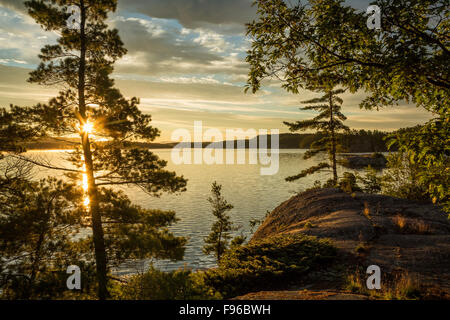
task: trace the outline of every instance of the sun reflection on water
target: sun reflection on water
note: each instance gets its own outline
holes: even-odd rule
[[[86,172],[86,166],[84,163],[82,169],[84,173],[82,175],[82,187],[84,191],[85,195],[84,200],[84,206],[89,208],[90,200],[88,193],[89,186],[88,185],[88,178]],[[84,161],[84,157],[82,155],[82,161]]]

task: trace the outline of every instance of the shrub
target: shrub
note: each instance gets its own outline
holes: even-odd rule
[[[339,182],[339,188],[343,191],[350,194],[354,192],[361,191],[362,191],[360,187],[357,184],[357,180],[356,176],[352,173],[348,172],[345,172],[343,177]]]
[[[406,154],[398,153],[396,154],[391,154],[388,158],[388,167],[383,176],[382,183],[382,193],[394,197],[411,200],[425,201],[429,201],[430,198],[426,184],[420,183],[419,178],[420,170],[422,170],[418,164],[411,160],[411,157]]]
[[[404,272],[397,274],[385,274],[381,286],[381,290],[370,290],[367,288],[366,281],[367,276],[363,270],[358,270],[354,273],[348,274],[347,280],[344,289],[352,293],[361,294],[369,296],[373,299],[390,300],[413,300],[422,299],[427,293],[428,295],[427,289],[421,286],[420,282],[417,277],[411,276],[408,272]]]
[[[218,268],[209,270],[204,275],[205,284],[220,292],[226,298],[247,293],[253,290],[266,289],[282,280],[294,275],[301,275],[318,268],[331,261],[336,255],[336,250],[329,240],[298,234],[299,235],[286,235],[273,237],[229,250],[223,257]]]
[[[194,273],[189,270],[181,270],[169,272],[165,272],[158,270],[151,266],[146,273],[129,277],[126,283],[116,285],[112,292],[113,298],[121,300],[205,300],[222,298],[204,284],[202,275],[199,273]]]
[[[306,223],[305,223],[304,227],[308,229],[314,228],[315,226],[309,221]]]
[[[370,166],[369,165],[366,169],[365,174],[364,176],[357,176],[357,180],[362,183],[361,184],[361,188],[363,192],[371,194],[377,194],[381,192],[382,186],[382,178],[377,175],[377,171],[375,169]]]
[[[376,152],[372,154],[371,157],[371,158],[376,159],[385,159],[386,161],[386,157],[383,154],[379,152]]]

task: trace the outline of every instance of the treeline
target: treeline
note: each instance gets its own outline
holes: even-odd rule
[[[343,147],[344,152],[352,153],[379,152],[388,152],[386,137],[391,133],[379,131],[363,130],[353,130],[348,133],[339,135],[340,143]],[[322,134],[295,134],[287,133],[279,135],[280,149],[309,149],[313,143],[323,138]],[[29,150],[58,149],[62,150],[67,149],[73,149],[75,143],[68,139],[62,141],[48,138],[37,141],[27,143],[23,146]],[[153,149],[172,148],[178,143],[154,143],[132,142],[129,147],[136,147]],[[259,137],[252,139],[234,141],[234,147],[238,148],[245,144],[245,148],[250,148],[251,142],[259,139]],[[214,147],[226,147],[226,141],[214,143]],[[197,146],[193,143],[185,143],[185,148],[194,148]],[[211,145],[211,142],[204,142],[201,144],[203,149]],[[271,136],[267,137],[267,146],[271,149]],[[396,151],[395,145],[390,151]],[[257,145],[260,146],[257,140]],[[99,142],[100,146],[103,143]]]
[[[387,144],[385,139],[390,133],[379,131],[353,130],[348,133],[338,135],[339,139],[344,151],[349,153],[362,152],[384,152],[388,151]],[[323,138],[323,134],[280,134],[280,149],[293,149],[297,148],[304,149],[309,149],[313,143]]]
[[[376,131],[364,130],[353,130],[345,134],[339,134],[338,136],[344,152],[352,153],[379,152],[387,152],[388,150],[387,141],[385,140],[391,133],[374,130]],[[320,134],[295,134],[287,133],[279,135],[279,145],[280,149],[310,149],[313,143],[322,139],[324,135]],[[271,148],[271,140],[268,136],[267,143],[268,147]],[[250,141],[246,139],[245,144],[246,148],[249,148]],[[240,144],[235,141],[236,148]],[[395,146],[390,151],[396,151]]]

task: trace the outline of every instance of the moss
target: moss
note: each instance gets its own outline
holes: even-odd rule
[[[314,225],[310,222],[309,221],[305,223],[304,227],[308,229],[315,228],[315,225]]]

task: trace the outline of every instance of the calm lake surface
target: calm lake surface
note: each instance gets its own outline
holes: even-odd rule
[[[150,197],[138,188],[122,188],[134,203],[146,208],[150,208],[175,211],[180,221],[170,228],[177,235],[188,237],[189,239],[186,249],[184,260],[176,262],[166,261],[155,261],[154,265],[163,270],[172,270],[185,267],[195,269],[201,269],[215,266],[215,262],[212,256],[206,256],[202,253],[203,239],[209,234],[211,226],[214,221],[210,205],[207,199],[210,195],[211,184],[215,181],[223,185],[223,195],[234,207],[230,214],[235,224],[242,227],[235,235],[251,236],[250,220],[255,218],[260,219],[294,194],[312,186],[316,180],[326,181],[328,177],[326,173],[311,176],[293,183],[284,182],[286,177],[297,174],[304,169],[323,161],[320,157],[304,161],[303,156],[306,150],[279,150],[279,172],[271,176],[262,176],[260,173],[261,165],[175,165],[171,159],[171,150],[166,149],[153,150],[161,158],[168,161],[168,169],[188,179],[187,191],[179,195],[166,194],[159,198]],[[68,152],[60,151],[38,151],[27,153],[32,157],[45,158],[54,163],[64,166],[64,158]],[[145,270],[151,261],[143,261],[126,264],[115,273],[120,274],[127,274]],[[60,177],[61,173],[37,168],[39,178],[51,175]],[[340,173],[353,170],[339,168]]]

